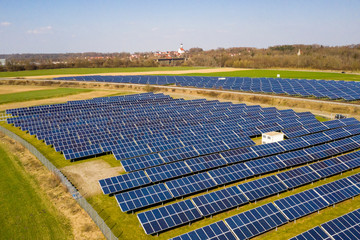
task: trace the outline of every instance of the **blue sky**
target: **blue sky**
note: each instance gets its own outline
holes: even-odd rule
[[[344,45],[360,43],[360,0],[335,0],[304,0],[300,1],[282,0],[263,1],[257,0],[242,1],[228,0],[207,1],[197,0],[189,1],[157,0],[119,1],[107,0],[65,0],[61,1],[21,0],[0,0],[0,54],[19,53],[54,53],[77,52],[126,52],[168,50],[176,50],[180,43],[184,43],[184,48],[199,47],[206,49],[215,49],[219,47],[265,47],[284,44],[303,44]]]

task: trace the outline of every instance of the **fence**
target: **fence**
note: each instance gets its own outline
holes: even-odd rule
[[[66,186],[68,190],[73,197],[78,203],[89,215],[102,232],[107,239],[114,240],[118,239],[112,232],[105,222],[100,216],[94,209],[80,193],[63,174],[58,168],[57,168],[42,154],[31,144],[9,130],[1,126],[0,127],[0,131],[9,137],[20,143],[25,147],[45,165],[46,167],[60,178],[62,183]]]

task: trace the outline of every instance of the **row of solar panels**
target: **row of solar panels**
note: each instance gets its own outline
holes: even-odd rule
[[[324,185],[289,196],[236,215],[215,223],[219,225],[226,226],[218,232],[217,236],[225,235],[229,232],[234,235],[231,239],[248,239],[280,226],[290,221],[292,221],[358,195],[360,194],[360,174],[356,174]],[[199,210],[191,200],[186,200],[181,202],[169,205],[156,209],[140,213],[137,216],[146,234],[154,234],[204,217]],[[205,229],[209,229],[209,225],[174,238],[174,240],[183,239],[211,239],[215,236],[204,234]],[[226,223],[224,225],[220,222]]]
[[[122,165],[128,173],[129,172],[139,170],[163,164],[165,163],[169,163],[169,161],[165,161],[162,156],[165,153],[156,153],[154,154],[148,155],[140,157],[131,158],[126,160],[121,161]],[[282,146],[288,144],[288,142],[283,142],[279,143],[273,143],[269,145],[257,146],[246,148],[242,150],[235,150],[227,152],[221,153],[227,161],[226,156],[231,156],[233,152],[244,151],[248,150],[247,152],[254,157],[259,157],[266,156],[263,154],[258,154],[258,152],[265,148],[267,149],[278,145]],[[345,126],[349,126],[354,125],[360,123],[359,121],[353,118],[348,119],[328,121],[328,122],[321,123],[321,127],[322,131],[325,130],[339,128]],[[230,143],[225,140],[227,146],[230,146],[229,149],[232,149],[244,147],[253,145],[252,142],[243,140],[241,144],[234,140],[232,140],[236,142]],[[298,131],[297,137],[304,135],[315,133],[319,132],[319,128],[313,128],[314,124],[310,124],[313,126],[307,127],[310,125],[303,125],[304,129],[308,129],[306,133],[299,133]],[[219,152],[227,150],[225,147],[223,150],[219,149],[210,149],[213,151],[207,151],[206,154],[211,154],[211,152]],[[181,160],[189,157],[175,157],[175,160]],[[283,152],[284,148],[279,147],[278,152]],[[198,165],[191,162],[188,162],[189,165]],[[291,143],[295,144],[294,143],[301,140],[295,140]],[[182,152],[174,155],[177,156],[180,154],[186,152]],[[191,156],[194,157],[198,155],[196,154]],[[229,161],[234,163],[234,160]],[[196,144],[194,147],[197,149]],[[289,151],[290,149],[284,149]],[[203,147],[202,144],[199,146]]]
[[[324,143],[359,134],[360,132],[360,125],[354,125],[348,127],[330,130],[325,133],[319,133],[296,139],[287,140],[276,143],[255,146],[251,149],[241,149],[228,152],[222,157],[215,154],[200,158],[195,159],[191,159],[182,163],[174,164],[143,171],[139,171],[100,180],[99,182],[104,194],[111,194],[136,188],[150,184],[153,180],[160,181],[182,176],[182,173],[195,173],[200,171],[209,170],[209,174],[221,184],[231,181],[228,177],[216,177],[227,175],[226,172],[242,172],[242,175],[232,176],[236,179],[244,177],[243,175],[259,174],[272,168],[274,169],[288,165],[296,165],[297,162],[308,161],[315,157],[317,159],[325,157],[334,152],[334,147],[336,147],[336,142],[325,144]],[[315,144],[323,144],[307,149],[300,149],[312,146]],[[236,163],[235,165],[225,166],[229,163]],[[343,142],[339,141],[340,144],[349,140],[345,139]],[[255,158],[259,158],[257,160],[247,161]],[[209,169],[219,167],[221,167],[214,170]],[[189,165],[191,172],[187,170]],[[177,169],[182,169],[179,171],[173,171]],[[290,150],[294,152],[284,152]],[[279,154],[276,156],[270,156],[275,154]],[[354,137],[355,141],[358,137]],[[154,177],[150,178],[151,174]]]
[[[313,80],[284,79],[278,78],[247,78],[235,77],[227,78],[205,77],[181,76],[78,76],[74,77],[65,77],[55,78],[59,80],[97,81],[102,82],[131,83],[138,84],[154,84],[158,85],[175,84],[181,86],[188,86],[200,88],[219,88],[227,90],[232,90],[252,92],[260,92],[280,94],[296,95],[305,96],[303,97],[312,96],[323,98],[335,99],[356,100],[360,99],[360,85],[358,82],[350,81],[335,81]]]
[[[289,240],[321,240],[344,239],[359,239],[360,233],[360,209],[358,209],[337,218],[324,223],[292,238]]]
[[[360,151],[356,152],[318,162],[274,175],[234,186],[196,197],[192,198],[192,200],[203,216],[208,216],[240,205],[248,202],[253,201],[297,187],[312,182],[356,168],[360,166]],[[115,197],[122,211],[125,212],[136,210],[155,204],[165,202],[174,198],[171,191],[167,188],[165,184],[159,184],[115,195]]]
[[[309,113],[296,113],[292,111],[281,111],[271,108],[267,117],[266,121],[262,122],[257,119],[247,121],[241,116],[245,112],[231,112],[235,114],[230,118],[226,115],[217,116],[212,113],[197,112],[199,116],[207,120],[201,120],[194,118],[193,108],[189,113],[177,112],[176,116],[182,115],[183,119],[182,126],[177,119],[156,125],[158,118],[145,115],[138,115],[140,122],[133,123],[133,129],[129,129],[129,124],[122,129],[116,130],[111,126],[116,126],[117,122],[91,111],[73,111],[73,115],[70,116],[68,111],[58,110],[58,115],[55,119],[53,114],[48,112],[50,106],[45,106],[42,113],[40,107],[35,108],[40,112],[35,114],[29,110],[33,108],[22,109],[23,116],[9,119],[7,123],[12,123],[24,130],[29,130],[31,134],[36,134],[39,139],[44,139],[46,143],[54,145],[55,149],[63,152],[66,159],[76,159],[112,151],[117,159],[125,159],[154,153],[154,150],[146,144],[158,141],[162,151],[179,148],[187,151],[174,154],[179,155],[196,156],[193,152],[202,151],[193,149],[190,155],[188,146],[192,146],[194,142],[198,142],[200,137],[215,133],[219,137],[226,134],[227,138],[219,139],[218,145],[200,147],[207,150],[204,154],[221,150],[225,150],[254,144],[249,138],[240,141],[235,139],[237,134],[243,135],[241,123],[246,123],[250,126],[245,129],[247,134],[260,134],[267,131],[277,130],[285,127],[278,124],[285,117],[283,122],[289,121],[287,117],[291,115],[292,123],[291,127],[316,121],[313,115]],[[141,94],[141,101],[154,100],[161,106],[163,100],[176,102],[164,94],[157,98],[157,94],[148,94],[144,96]],[[184,148],[175,144],[162,144],[170,138],[183,141]],[[137,106],[139,99],[132,103],[136,96],[130,95],[129,100],[125,97],[121,97],[128,104]],[[212,101],[211,104],[224,105],[228,109],[235,104]],[[90,116],[95,121],[82,121],[78,118],[82,115]],[[252,113],[266,112],[259,106],[247,108],[253,109]],[[142,122],[149,122],[154,126],[151,130],[146,127],[140,127]],[[207,103],[205,100],[191,102],[191,106]],[[179,107],[183,108],[189,101],[181,100]],[[168,111],[161,119],[167,119],[172,116]],[[105,99],[101,101],[88,101],[92,104],[104,103]],[[114,104],[122,101],[110,100],[106,103]],[[162,135],[172,129],[174,133],[166,136]],[[100,110],[106,113],[110,111],[102,106]],[[218,122],[205,122],[213,118]],[[233,138],[229,138],[229,131],[233,132]],[[75,128],[70,128],[68,123],[74,124]],[[179,138],[184,135],[192,139]],[[49,127],[50,131],[44,130],[44,126]],[[71,108],[73,104],[68,103],[67,107]],[[149,108],[154,109],[154,105],[150,104]],[[140,112],[134,111],[133,117]],[[226,119],[234,122],[230,125]],[[8,110],[15,115],[15,110]],[[123,119],[125,115],[120,115],[119,118]],[[218,110],[222,113],[224,107]],[[242,121],[238,122],[240,116]],[[241,105],[242,109],[246,105]],[[163,114],[163,110],[158,112]],[[258,118],[256,114],[252,116]],[[137,161],[135,165],[139,166]]]

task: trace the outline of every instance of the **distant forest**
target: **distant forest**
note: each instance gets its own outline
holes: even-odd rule
[[[313,69],[329,70],[352,71],[360,71],[360,44],[356,45],[340,46],[333,47],[318,45],[287,45],[273,46],[265,49],[238,47],[224,49],[220,48],[206,51],[201,48],[190,48],[184,55],[185,61],[171,63],[171,65],[188,66],[221,67],[250,68],[290,68]],[[6,59],[6,66],[0,66],[0,71],[15,71],[45,69],[68,68],[126,67],[147,67],[168,66],[169,62],[158,62],[156,53],[151,52],[131,53],[89,53],[43,54],[18,54],[0,55],[0,59]]]

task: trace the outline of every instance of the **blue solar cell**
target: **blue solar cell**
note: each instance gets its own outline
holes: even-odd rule
[[[360,166],[360,151],[358,151],[356,152],[351,153],[344,155],[343,155],[337,158],[339,160],[345,164],[351,169],[356,168]]]
[[[312,169],[323,178],[334,175],[340,173],[349,169],[346,165],[336,158],[331,158],[333,159],[330,159],[315,163],[310,165],[311,170]]]
[[[226,165],[228,163],[218,154],[213,154],[205,156],[186,160],[185,161],[186,163],[190,168],[193,172],[196,172],[209,169],[215,168],[217,167]]]
[[[164,163],[159,154],[155,153],[157,154],[151,154],[144,156],[134,158],[125,160],[122,160],[121,163],[125,170],[125,171],[129,172],[143,169],[159,165]]]
[[[248,177],[253,175],[252,171],[244,164],[240,163],[241,164],[237,164],[226,167],[213,170],[212,170],[208,172],[210,176],[214,179],[217,184],[217,185],[221,185],[240,180],[245,179]]]
[[[139,172],[135,172],[104,179],[100,180],[99,181],[101,187],[104,194],[111,194],[131,189],[141,186],[144,186],[150,183],[150,180],[143,171],[137,171]]]
[[[183,224],[189,222],[193,221],[202,217],[193,203],[189,199],[181,202],[158,208],[144,212],[138,214],[137,216],[146,234],[153,234],[175,227]]]
[[[290,221],[292,221],[298,218],[302,217],[319,210],[328,206],[328,203],[313,189],[311,189],[285,198],[283,198],[275,201],[274,203],[286,216]]]
[[[185,234],[176,237],[171,239],[172,240],[205,240],[212,239],[235,240],[237,239],[223,221],[219,221],[204,227],[195,230]]]
[[[267,177],[252,181],[238,185],[238,186],[245,195],[251,201],[257,200],[287,190],[287,187],[275,176],[270,176],[268,177]]]
[[[202,191],[208,189],[217,185],[211,177],[206,173],[199,173],[201,174],[197,174],[166,182],[166,185],[172,194],[175,198],[178,197],[183,196],[200,191]]]
[[[360,189],[353,184],[349,179],[341,179],[336,181],[335,181],[315,188],[316,192],[317,192],[330,204],[334,204],[360,194]]]
[[[151,180],[153,182],[157,182],[185,175],[191,173],[191,171],[187,165],[183,162],[176,162],[151,168],[145,170],[146,173]]]
[[[244,194],[235,186],[228,188],[217,191],[196,197],[192,199],[196,206],[200,211],[203,216],[207,216],[238,206],[242,205],[248,201]]]
[[[320,179],[321,177],[308,166],[304,166],[296,169],[291,170],[277,174],[277,177],[289,188],[294,188],[308,183],[313,182]]]
[[[287,222],[286,218],[283,215],[272,203],[267,204],[234,216],[229,218],[226,218],[225,221],[230,228],[240,240],[244,239],[248,239],[261,234],[265,232],[275,228]]]
[[[168,200],[173,198],[172,196],[164,184],[155,185],[118,194],[114,195],[122,211],[126,212],[138,209],[145,207]]]
[[[323,224],[321,224],[322,229],[324,229],[332,238],[333,239],[358,239],[360,232],[360,209],[351,212],[335,219],[327,222]]]
[[[330,238],[323,229],[318,226],[316,227],[311,229],[290,239],[291,240],[331,240],[331,236]]]
[[[286,167],[286,165],[276,156],[272,156],[268,157],[262,158],[244,163],[252,172],[256,175],[281,169]],[[280,156],[282,155],[277,155]]]

